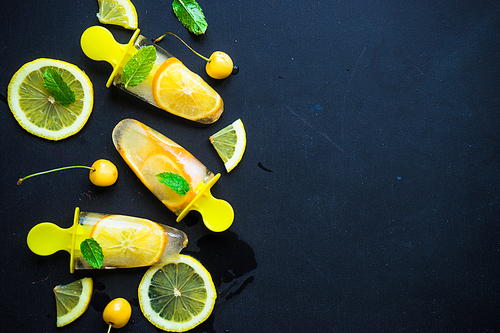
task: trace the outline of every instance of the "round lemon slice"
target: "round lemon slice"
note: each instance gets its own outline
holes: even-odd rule
[[[240,118],[230,125],[213,134],[209,139],[220,157],[224,163],[225,169],[229,172],[241,161],[246,147],[246,134],[244,126]]]
[[[166,331],[175,332],[182,332],[192,329],[206,320],[210,315],[213,309],[217,295],[210,273],[205,269],[203,265],[191,256],[180,255],[179,259],[165,264],[152,266],[146,273],[140,283],[138,291],[141,310],[146,318],[155,326]]]
[[[13,75],[8,87],[8,104],[15,118],[23,128],[32,134],[50,140],[60,140],[68,137],[78,132],[87,122],[93,107],[93,86],[87,75],[75,65],[59,60],[40,58],[24,65]],[[60,75],[62,79],[75,94],[75,102],[65,106],[58,103],[45,87],[43,75],[48,67],[55,69]]]
[[[89,306],[93,290],[93,278],[87,277],[65,285],[59,285],[53,288],[53,291],[55,295],[57,311],[57,327],[61,327],[67,325],[75,320],[83,314]]]
[[[138,29],[138,18],[136,10],[134,6],[131,1],[127,0],[98,0],[99,7],[99,11],[97,14],[99,21],[104,24],[111,24],[121,26],[127,29]]]

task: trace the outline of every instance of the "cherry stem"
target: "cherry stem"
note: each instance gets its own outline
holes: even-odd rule
[[[152,42],[156,43],[162,40],[167,35],[172,35],[178,39],[187,47],[193,52],[200,57],[208,62],[212,61],[210,59],[205,57],[193,49],[179,37],[173,33],[169,32],[168,32],[153,40],[155,41]]]
[[[109,326],[107,333],[109,333],[110,332],[112,327],[112,323],[110,323]]]
[[[29,175],[19,179],[17,183],[17,185],[21,185],[22,182],[27,179],[32,177],[49,173],[53,172],[58,171],[75,168],[84,168],[89,169],[93,171],[96,169],[88,166],[66,166],[68,167],[63,167],[50,170],[36,173]]]

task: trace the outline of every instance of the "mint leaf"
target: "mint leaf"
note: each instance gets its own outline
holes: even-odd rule
[[[43,74],[43,83],[50,95],[54,98],[56,102],[65,107],[68,106],[76,101],[75,94],[72,90],[57,71],[53,67],[48,67]]]
[[[190,186],[188,182],[181,176],[175,173],[171,172],[165,172],[155,175],[159,182],[167,186],[173,190],[178,194],[182,196],[186,195],[186,193],[190,190]]]
[[[198,35],[204,34],[206,30],[208,25],[206,21],[202,10],[198,3],[194,0],[174,0],[172,5],[174,13],[178,19],[183,25],[186,28],[192,33]]]
[[[104,256],[101,248],[99,244],[94,238],[89,238],[85,240],[80,244],[80,249],[84,258],[92,267],[97,268],[101,268],[103,261]]]
[[[122,77],[125,87],[134,87],[136,86],[145,80],[151,71],[153,66],[156,59],[156,51],[155,46],[152,45],[140,48],[128,61],[124,67]]]

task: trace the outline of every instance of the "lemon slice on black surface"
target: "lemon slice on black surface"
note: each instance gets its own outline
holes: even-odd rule
[[[181,255],[178,260],[164,264],[152,266],[145,274],[139,285],[139,301],[141,309],[144,315],[153,325],[166,331],[177,332],[182,332],[192,329],[206,320],[210,315],[213,309],[217,295],[210,273],[205,269],[203,265],[191,256]]]
[[[138,18],[136,10],[134,6],[131,1],[127,0],[98,0],[99,6],[99,11],[97,14],[99,21],[104,24],[111,24],[121,26],[127,29],[138,29]]]
[[[8,87],[8,104],[15,118],[22,127],[32,134],[50,140],[60,140],[77,133],[86,123],[91,113],[93,106],[93,86],[87,75],[75,65],[59,60],[41,58],[25,64],[14,74]],[[43,73],[49,67],[55,70],[60,75],[62,79],[75,94],[75,101],[68,105],[61,105],[49,92],[44,85]]]
[[[246,147],[246,131],[240,118],[233,123],[214,134],[209,138],[216,151],[224,163],[225,169],[229,172],[241,161]]]
[[[89,278],[84,278],[65,285],[57,285],[53,290],[56,298],[57,316],[57,327],[61,327],[69,324],[82,315],[87,309],[90,303],[93,290],[93,279]]]

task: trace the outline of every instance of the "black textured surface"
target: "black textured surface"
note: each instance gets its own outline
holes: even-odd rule
[[[137,287],[146,269],[69,272],[69,256],[64,251],[44,258],[33,254],[26,245],[27,232],[36,224],[47,220],[69,228],[76,205],[85,211],[139,216],[185,230],[191,242],[184,252],[194,255],[211,271],[219,296],[211,317],[192,332],[499,332],[500,266],[499,176],[500,150],[500,25],[498,1],[215,1],[199,0],[209,24],[205,36],[191,36],[173,16],[170,1],[135,1],[142,35],[152,39],[168,31],[176,33],[206,57],[218,49],[229,53],[240,69],[239,74],[217,83],[204,73],[204,62],[172,37],[159,44],[199,74],[221,94],[226,106],[220,121],[206,127],[170,115],[105,84],[112,66],[86,58],[78,42],[85,28],[97,24],[98,1],[57,0],[42,3],[31,1],[3,1],[0,5],[0,65],[1,200],[0,219],[2,227],[1,296],[2,332],[106,332],[101,313],[108,299],[125,296],[133,305],[132,321],[118,332],[151,332],[157,330],[143,316],[137,302]],[[216,235],[208,231],[195,213],[176,224],[174,215],[143,186],[117,153],[110,138],[113,127],[123,118],[136,118],[181,144],[213,171],[223,175],[211,192],[231,203],[235,211],[235,224],[227,231]],[[94,84],[95,106],[87,124],[78,134],[56,143],[33,136],[20,127],[5,104],[9,79],[25,63],[44,56],[74,63],[87,73]],[[51,288],[85,276],[93,276],[96,286],[91,306],[81,318],[61,329],[55,329],[55,303]],[[228,175],[207,137],[240,117],[246,126],[248,142],[243,161]],[[18,177],[64,165],[89,164],[100,157],[110,159],[119,167],[118,184],[101,190],[90,183],[86,171],[72,170],[34,178],[16,187]],[[132,32],[108,26],[120,42],[126,42]]]

